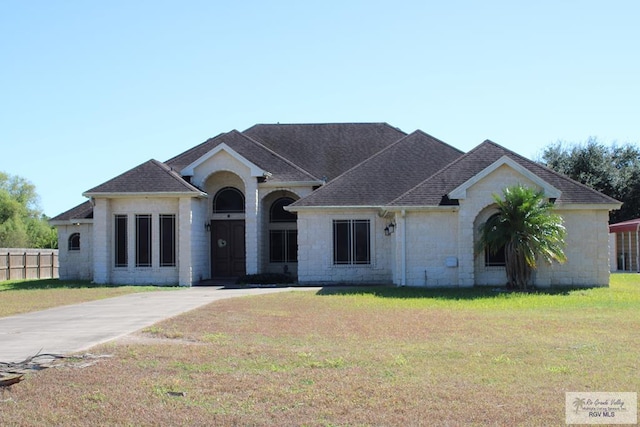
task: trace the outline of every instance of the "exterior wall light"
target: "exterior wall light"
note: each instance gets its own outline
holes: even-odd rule
[[[385,236],[389,236],[395,232],[395,225],[394,223],[390,223],[385,227],[384,232]]]

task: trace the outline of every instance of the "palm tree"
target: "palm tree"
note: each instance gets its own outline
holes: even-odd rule
[[[508,282],[507,287],[526,290],[532,271],[537,268],[537,259],[540,258],[549,263],[556,261],[561,263],[567,261],[563,249],[566,232],[560,216],[551,212],[554,205],[544,199],[543,193],[521,185],[517,185],[503,189],[503,198],[496,194],[492,195],[499,211],[480,227],[480,237],[476,246],[476,251],[480,253],[487,249],[492,255],[503,249],[505,253],[505,265]]]

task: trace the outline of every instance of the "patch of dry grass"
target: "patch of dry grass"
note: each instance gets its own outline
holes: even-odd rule
[[[60,306],[113,297],[138,292],[154,291],[162,288],[147,286],[113,286],[97,285],[84,281],[62,281],[55,279],[48,279],[44,280],[16,281],[0,282],[0,317],[8,316]]]
[[[47,370],[31,376],[3,396],[12,400],[0,404],[0,424],[7,425],[395,425],[455,426],[466,425],[564,425],[564,391],[639,391],[640,354],[639,276],[621,277],[608,288],[549,295],[479,296],[469,292],[469,298],[424,293],[423,297],[380,295],[379,289],[321,295],[296,292],[223,300],[158,324],[134,336],[99,347],[92,352],[114,353],[115,357],[88,368]]]

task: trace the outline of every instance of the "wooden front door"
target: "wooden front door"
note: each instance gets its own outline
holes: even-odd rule
[[[245,272],[246,256],[245,249],[245,220],[223,220],[223,221],[211,221],[211,236],[212,278],[244,276]]]

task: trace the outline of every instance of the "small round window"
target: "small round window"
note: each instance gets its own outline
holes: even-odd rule
[[[244,213],[245,211],[244,195],[238,189],[231,187],[227,187],[218,191],[215,196],[213,202],[213,213]]]

